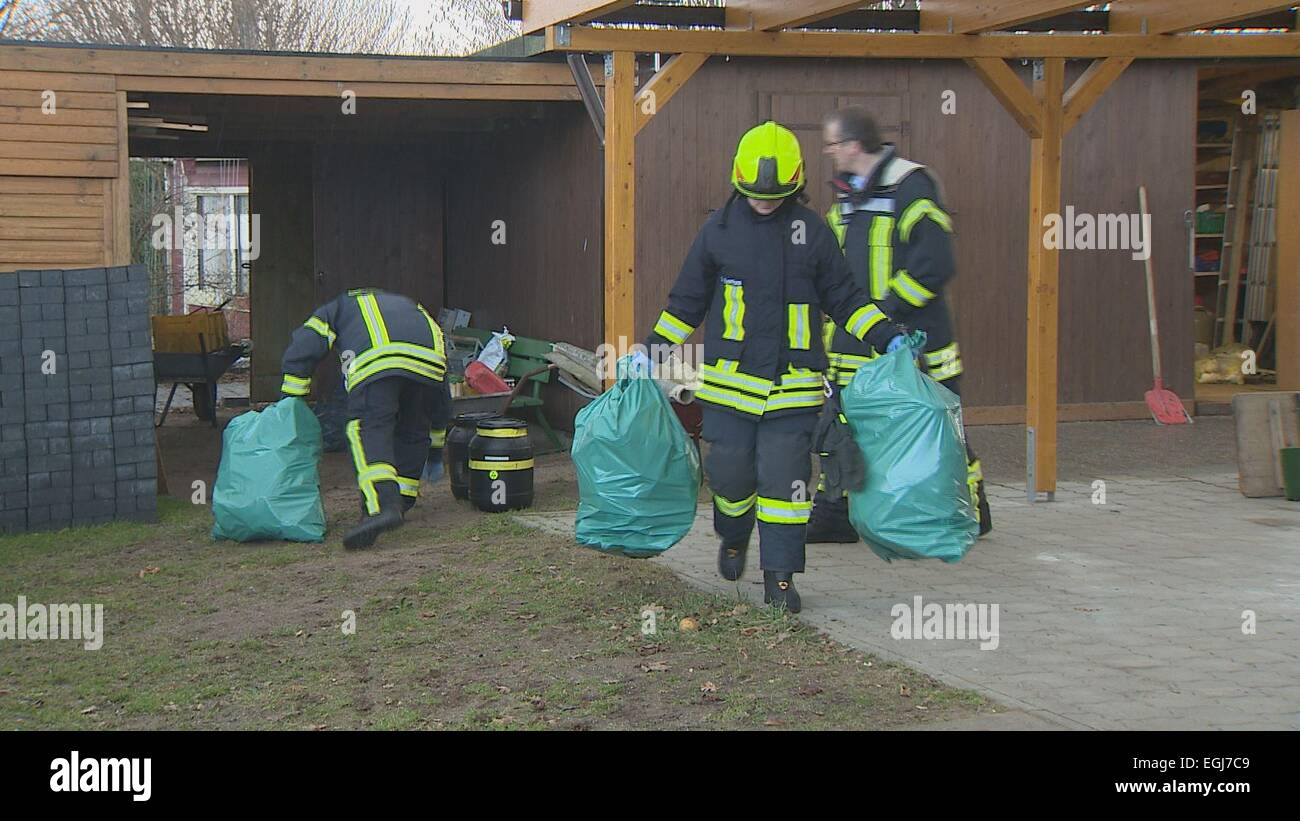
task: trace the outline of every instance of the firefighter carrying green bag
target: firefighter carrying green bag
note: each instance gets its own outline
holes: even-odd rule
[[[701,476],[700,457],[658,385],[635,370],[626,357],[618,362],[618,383],[577,413],[572,451],[579,489],[576,535],[578,543],[608,552],[636,558],[654,556],[673,546],[689,532],[695,520]]]
[[[871,550],[884,559],[939,559],[950,564],[959,561],[979,537],[979,523],[967,474],[967,455],[959,397],[917,368],[910,350],[901,349],[864,363],[840,394],[842,410],[866,464],[865,484],[848,492],[849,520]]]

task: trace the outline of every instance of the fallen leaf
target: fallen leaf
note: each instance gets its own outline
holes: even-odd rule
[[[436,613],[432,611],[421,611],[419,617],[425,619],[432,619],[437,617]]]
[[[899,686],[899,695],[903,697],[911,697],[911,692],[910,687],[904,684]]]
[[[751,637],[761,632],[763,628],[756,626],[742,628],[740,632],[742,636]]]
[[[825,691],[817,685],[809,685],[797,691],[797,695],[805,697],[810,697],[818,695]]]
[[[93,705],[80,711],[82,715],[88,715],[97,711],[97,707]]]
[[[743,603],[738,605],[729,613],[733,616],[739,616],[749,612],[749,605]]]
[[[665,672],[670,670],[670,667],[667,663],[657,661],[647,664],[643,664],[639,667],[645,672]]]
[[[503,685],[498,685],[496,688],[497,691],[502,694],[507,694],[511,692],[511,688],[507,686]]]
[[[679,629],[683,632],[689,632],[698,631],[700,627],[699,621],[692,617],[685,617],[679,621]]]
[[[707,681],[700,687],[700,691],[704,693],[716,693],[718,689],[717,685],[711,681]]]
[[[777,727],[778,726],[784,726],[785,722],[781,720],[777,719],[770,719],[765,720],[764,725],[767,726]]]
[[[637,653],[643,656],[650,655],[663,651],[662,645],[656,644],[647,644],[637,647]]]
[[[929,708],[925,706],[919,705],[915,705],[915,709],[919,711],[928,711]]]
[[[300,629],[295,633],[295,637],[302,637],[305,635],[305,631]]]
[[[316,725],[311,725],[309,730],[316,731],[322,731],[327,729],[327,725],[323,724]]]
[[[161,569],[158,567],[148,566],[139,571],[138,577],[142,579],[147,575],[151,575],[159,573]]]

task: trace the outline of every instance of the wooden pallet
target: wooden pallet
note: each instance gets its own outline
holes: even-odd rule
[[[1280,392],[1242,393],[1232,397],[1233,411],[1236,422],[1237,450],[1239,474],[1239,489],[1243,495],[1251,498],[1284,496],[1282,469],[1279,451],[1287,447],[1300,447],[1300,393]]]

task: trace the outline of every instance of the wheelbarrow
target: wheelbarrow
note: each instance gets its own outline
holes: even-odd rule
[[[209,422],[216,429],[217,383],[235,362],[249,353],[249,346],[245,344],[231,344],[216,350],[208,351],[205,334],[198,334],[199,353],[154,352],[155,384],[171,382],[172,386],[156,427],[160,427],[164,424],[179,384],[185,384],[191,390],[196,418]]]

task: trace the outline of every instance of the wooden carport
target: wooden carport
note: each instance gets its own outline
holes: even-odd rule
[[[1027,134],[1031,143],[1027,276],[1028,297],[1026,382],[1027,494],[1031,500],[1054,496],[1057,478],[1058,276],[1060,251],[1043,246],[1043,215],[1060,212],[1063,138],[1135,59],[1192,59],[1300,58],[1300,43],[1293,4],[1257,0],[1121,0],[1098,12],[1095,5],[1068,0],[927,0],[913,10],[861,9],[863,3],[838,0],[727,0],[726,5],[702,8],[639,5],[630,0],[528,0],[506,4],[522,19],[526,51],[607,54],[605,110],[605,342],[635,338],[635,135],[711,56],[940,59],[964,59]],[[637,53],[675,54],[643,87],[637,89]],[[1089,59],[1093,64],[1067,89],[1065,84],[1067,59]],[[1007,62],[1014,59],[1034,61],[1032,88],[1023,83]],[[1243,34],[1229,26],[1262,30]]]

